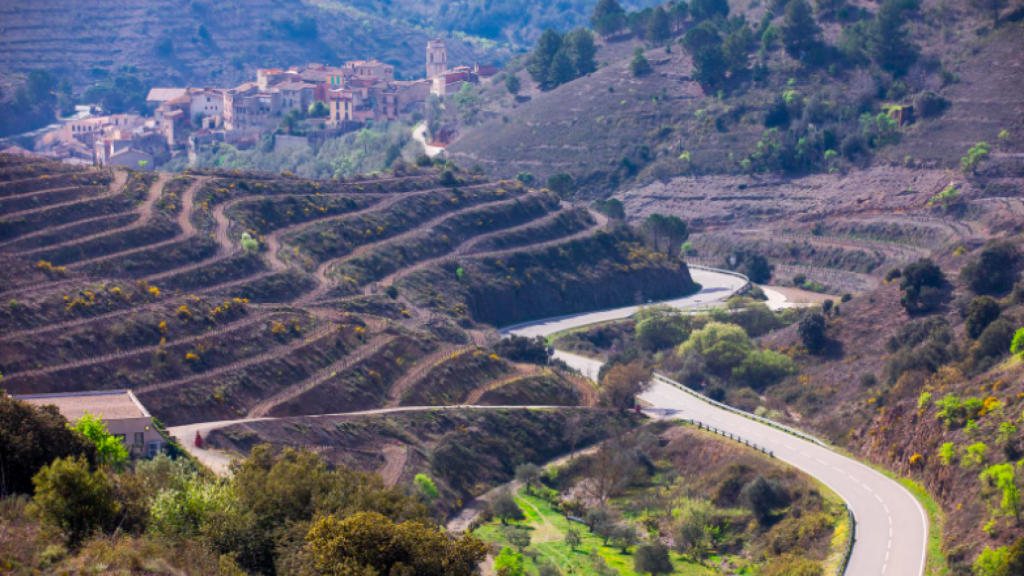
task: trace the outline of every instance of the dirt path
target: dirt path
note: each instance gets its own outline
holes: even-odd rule
[[[159,350],[197,342],[209,338],[231,333],[263,321],[267,318],[267,315],[256,315],[224,326],[217,329],[160,344],[140,347],[129,350],[71,362],[59,365],[18,372],[4,374],[6,381],[51,374],[68,370],[85,368],[91,366],[129,358],[143,354],[154,353]]]
[[[171,179],[171,174],[161,173],[148,190],[146,199],[136,212],[140,216],[135,222],[126,226],[108,230],[80,238],[57,244],[26,251],[25,254],[37,253],[88,242],[100,238],[137,229],[148,223],[152,218],[154,211],[155,204],[159,199],[167,182]]]
[[[178,217],[178,223],[184,232],[170,239],[152,244],[147,245],[69,264],[67,268],[79,268],[96,263],[126,256],[175,244],[188,239],[195,235],[195,229],[191,221],[194,199],[197,192],[202,185],[211,178],[201,177],[196,179],[182,195],[182,210]]]
[[[256,418],[269,416],[275,408],[288,402],[315,388],[330,379],[337,376],[339,372],[344,372],[378,352],[385,346],[397,338],[396,336],[376,334],[368,342],[358,347],[353,353],[322,369],[305,381],[289,387],[281,392],[267,399],[260,402],[251,409],[249,416]]]
[[[107,191],[103,194],[83,199],[78,199],[20,211],[7,214],[4,215],[4,221],[9,221],[26,216],[43,212],[50,210],[104,199],[112,197],[124,191],[128,181],[128,175],[127,171],[118,170],[114,172],[114,177]]]
[[[403,395],[436,366],[446,359],[475,348],[475,345],[458,346],[448,345],[419,360],[416,365],[393,384],[388,392],[385,407],[398,407]]]
[[[539,366],[534,365],[516,364],[516,372],[498,380],[486,383],[482,386],[475,389],[471,392],[464,402],[466,404],[477,404],[482,397],[488,392],[499,389],[521,379],[536,375],[543,371]]]
[[[47,194],[51,194],[73,190],[77,190],[83,188],[90,187],[93,185],[77,185],[75,186],[70,186],[40,190],[36,191],[0,197],[0,202],[11,200],[19,200]]]
[[[390,444],[382,448],[382,453],[384,460],[384,464],[378,472],[382,479],[386,487],[392,487],[398,484],[408,459],[408,446],[397,444]]]
[[[40,236],[48,235],[77,226],[105,220],[110,220],[127,216],[132,213],[120,213],[118,214],[111,214],[93,217],[66,223],[61,225],[46,228],[28,233],[6,241],[0,242],[0,249],[20,242],[26,240]],[[33,252],[43,249],[34,249],[23,253]],[[47,246],[46,249],[53,247]]]

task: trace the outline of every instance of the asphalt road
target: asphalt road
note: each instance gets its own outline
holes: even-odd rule
[[[857,521],[856,540],[846,575],[851,576],[921,576],[924,572],[928,534],[928,520],[925,512],[917,501],[903,486],[871,468],[820,445],[715,406],[681,390],[661,379],[656,379],[649,390],[639,397],[651,405],[659,415],[698,421],[725,431],[772,451],[776,457],[814,476],[838,494],[852,510]],[[564,330],[631,316],[638,307],[626,308],[571,316],[510,327],[503,332],[527,336],[545,336]],[[743,285],[743,281],[734,277],[707,271],[693,270],[693,278],[704,287],[698,294],[664,303],[680,309],[696,308],[723,301]],[[596,378],[601,362],[558,351],[557,356],[589,377]]]

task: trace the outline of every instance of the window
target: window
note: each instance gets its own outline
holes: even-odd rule
[[[134,435],[134,445],[141,448],[144,444],[144,433],[136,432]]]
[[[161,447],[161,443],[158,441],[153,441],[148,444],[147,457],[152,458],[158,455],[160,451]]]

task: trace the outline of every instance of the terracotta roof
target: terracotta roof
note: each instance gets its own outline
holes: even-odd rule
[[[102,391],[28,395],[15,395],[14,398],[36,406],[53,405],[57,407],[60,413],[70,421],[77,421],[87,412],[94,415],[100,415],[105,420],[116,420],[149,417],[149,414],[130,390]]]

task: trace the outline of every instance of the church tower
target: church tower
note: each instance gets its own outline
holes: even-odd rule
[[[426,76],[428,79],[444,73],[447,69],[447,53],[444,41],[439,38],[428,40],[427,49]]]

